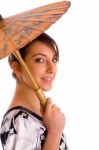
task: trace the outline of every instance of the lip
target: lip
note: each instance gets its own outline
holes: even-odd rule
[[[46,82],[50,82],[50,83],[53,81],[53,77],[47,76],[48,77],[43,77],[42,80]]]

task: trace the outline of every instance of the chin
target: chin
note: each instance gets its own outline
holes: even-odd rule
[[[42,90],[46,92],[51,90],[52,88],[52,86],[48,87],[41,87]]]

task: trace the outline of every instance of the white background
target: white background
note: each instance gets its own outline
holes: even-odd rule
[[[54,103],[55,103],[61,107],[65,114],[67,119],[65,128],[65,132],[67,136],[67,140],[68,146],[70,150],[99,150],[99,52],[98,54],[99,48],[99,25],[98,21],[99,17],[99,9],[98,0],[71,0],[72,4],[71,7],[65,15],[55,24],[49,29],[47,31],[56,41],[58,43],[60,51],[60,62],[58,66],[59,68],[57,76],[54,84],[53,89],[47,96],[52,97]],[[4,114],[10,102],[13,95],[15,84],[14,80],[11,76],[11,71],[9,67],[7,62],[7,58],[0,60],[0,102],[0,123]],[[55,2],[55,0],[0,0],[0,12],[2,15],[4,17],[12,15],[18,12],[24,11],[48,3]]]

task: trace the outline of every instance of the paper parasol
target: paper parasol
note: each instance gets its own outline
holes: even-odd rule
[[[22,58],[21,58],[20,54],[18,50],[23,47],[38,36],[46,30],[53,24],[67,11],[70,6],[71,3],[67,1],[60,1],[62,2],[58,2],[54,3],[39,7],[35,9],[30,10],[20,13],[16,15],[4,18],[0,15],[0,59],[1,59],[12,53],[16,56],[20,63],[28,74],[33,84],[33,89],[35,92],[40,101],[41,105],[44,109],[46,103],[46,99],[42,91],[35,81],[34,80],[32,75],[31,77],[31,74]]]

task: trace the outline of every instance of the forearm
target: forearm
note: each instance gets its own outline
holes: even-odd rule
[[[48,149],[55,150],[59,150],[60,143],[61,135],[61,134],[56,135],[58,134],[52,134],[48,133],[47,137],[46,137],[44,145],[42,150],[50,150]]]

